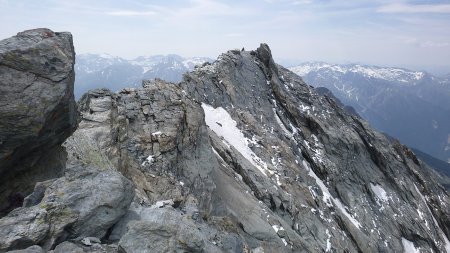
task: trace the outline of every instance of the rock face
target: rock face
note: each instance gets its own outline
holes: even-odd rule
[[[71,33],[55,33],[47,29],[36,29],[19,33],[14,37],[0,41],[0,206],[0,215],[20,205],[21,199],[31,192],[36,182],[60,175],[65,165],[65,154],[60,144],[76,129],[76,109],[73,94],[74,73],[73,68],[75,56]]]
[[[414,242],[416,247],[428,252],[435,251],[445,252],[450,246],[447,238],[449,234],[449,199],[447,194],[427,173],[427,169],[415,158],[414,154],[401,145],[390,145],[384,136],[374,131],[358,117],[348,115],[330,99],[320,96],[297,76],[280,66],[275,66],[272,62],[269,48],[263,44],[256,52],[242,52],[232,51],[221,56],[214,64],[205,66],[187,76],[181,86],[198,101],[202,102],[205,113],[206,122],[212,130],[210,134],[213,146],[228,168],[238,172],[250,190],[250,196],[262,202],[258,210],[262,218],[269,209],[267,223],[274,227],[281,239],[286,242],[285,250],[300,249],[329,251],[334,249],[369,252],[401,252],[403,246],[401,238]],[[255,238],[261,230],[254,231],[243,222],[243,230]],[[245,144],[234,139],[239,134],[237,130],[246,138]],[[222,199],[229,194],[218,192]],[[233,126],[236,131],[228,132]]]
[[[10,250],[68,252],[379,252],[449,252],[450,216],[450,197],[411,151],[399,143],[391,143],[381,134],[373,130],[357,116],[349,114],[328,97],[320,95],[293,73],[274,63],[269,46],[263,44],[255,51],[229,51],[212,64],[206,64],[185,75],[182,83],[174,84],[159,80],[144,81],[142,89],[125,89],[117,93],[104,89],[90,91],[81,98],[79,105],[81,121],[77,130],[65,143],[68,155],[64,177],[36,183],[34,192],[25,198],[24,206],[14,210],[0,220],[0,252]]]
[[[3,236],[0,240],[0,250],[19,249],[36,244],[43,246],[47,250],[52,249],[59,243],[68,239],[76,239],[88,237],[103,238],[110,227],[116,223],[120,217],[124,215],[132,200],[134,192],[130,181],[123,177],[120,173],[110,170],[99,170],[91,167],[75,166],[67,169],[64,177],[51,181],[37,184],[35,192],[26,199],[33,198],[33,201],[25,201],[25,207],[16,209],[0,220],[0,232]]]
[[[116,94],[106,90],[95,90],[85,94],[80,101],[81,121],[79,128],[66,144],[69,154],[69,162],[80,161],[118,170],[135,183],[136,196],[128,212],[112,229],[108,240],[119,243],[119,252],[186,252],[401,252],[412,247],[425,252],[445,252],[450,246],[447,238],[450,230],[449,196],[412,152],[399,143],[392,144],[381,134],[373,130],[359,117],[349,114],[328,97],[320,95],[293,73],[274,63],[269,48],[264,44],[255,51],[229,51],[212,64],[205,64],[186,75],[180,84],[167,83],[161,80],[145,81],[142,89],[126,89]],[[183,228],[194,233],[186,237]]]

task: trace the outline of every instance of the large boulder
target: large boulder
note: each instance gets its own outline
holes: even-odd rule
[[[189,215],[183,215],[172,208],[155,208],[144,209],[141,213],[140,220],[130,223],[128,232],[122,237],[119,243],[119,248],[120,252],[128,253],[149,252],[202,252],[205,247],[205,239],[200,230],[195,224]]]
[[[66,32],[56,33],[47,29],[36,29],[22,32],[13,37],[0,41],[0,207],[0,215],[7,213],[11,209],[20,205],[24,196],[31,192],[36,182],[61,175],[65,164],[65,154],[60,144],[76,129],[76,107],[73,94],[74,72],[73,68],[75,57],[71,34]]]
[[[39,244],[46,250],[52,249],[57,243],[70,239],[81,239],[87,237],[103,238],[107,232],[126,212],[133,198],[134,194],[132,183],[115,170],[101,170],[94,167],[85,167],[80,165],[68,168],[64,177],[37,185],[35,192],[26,199],[27,206],[16,209],[0,220],[0,252],[5,250],[22,249],[35,244]]]

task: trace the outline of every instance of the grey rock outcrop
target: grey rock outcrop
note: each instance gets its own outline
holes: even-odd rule
[[[130,227],[126,234],[122,236],[119,245],[120,251],[129,253],[138,252],[201,252],[205,247],[205,238],[189,215],[184,215],[169,208],[149,208],[142,211],[140,220],[134,222]]]
[[[71,33],[55,33],[47,29],[36,29],[22,32],[11,38],[0,41],[0,207],[0,215],[4,214],[13,208],[19,206],[23,198],[31,192],[36,182],[62,175],[65,164],[65,153],[61,146],[62,142],[72,134],[76,127],[76,110],[73,93],[74,73],[73,69],[75,57]]]
[[[8,251],[8,253],[44,253],[43,249],[39,246],[35,245],[22,250],[18,250]]]
[[[81,243],[77,243],[69,241],[65,241],[55,247],[55,249],[51,251],[48,252],[51,253],[103,253],[108,253],[117,252],[118,250],[117,246],[113,245],[100,244],[96,243],[89,246],[84,245]]]
[[[28,246],[36,244],[40,245],[47,250],[54,248],[58,243],[70,239],[82,239],[86,237],[94,237],[101,238],[105,236],[107,232],[126,212],[133,198],[134,193],[131,182],[115,171],[109,170],[100,170],[92,167],[80,166],[68,167],[64,177],[48,182],[41,199],[34,201],[33,205],[16,209],[0,220],[0,234],[4,235],[0,239],[0,251],[15,249],[22,249]],[[42,184],[36,186],[39,195],[40,195]]]

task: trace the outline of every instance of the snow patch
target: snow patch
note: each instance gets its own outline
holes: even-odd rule
[[[142,164],[142,166],[149,165],[153,164],[154,160],[154,156],[153,155],[149,155]]]
[[[404,250],[404,253],[420,253],[420,250],[414,246],[414,243],[402,237],[402,242]]]
[[[152,204],[151,208],[163,208],[165,206],[172,205],[174,204],[173,200],[162,200],[158,201],[153,205]]]
[[[160,131],[158,131],[151,134],[154,138],[155,137],[160,135],[163,133]]]
[[[331,240],[330,242],[331,238],[331,235],[328,229],[326,229],[326,233],[328,237],[327,240],[327,242],[325,243],[327,243],[325,252],[330,252],[331,250]]]
[[[285,229],[281,226],[277,225],[272,225],[272,227],[277,234],[279,230],[280,231],[284,230]]]
[[[205,113],[205,121],[209,128],[213,131],[219,136],[224,138],[224,141],[235,148],[241,154],[253,165],[263,174],[267,176],[267,173],[274,174],[272,170],[268,169],[267,164],[258,157],[248,146],[249,141],[244,135],[241,130],[237,129],[237,124],[235,120],[233,120],[227,111],[221,107],[214,108],[208,104],[202,103],[202,107]]]
[[[382,201],[388,201],[389,199],[385,190],[379,185],[375,185],[371,183],[370,182],[370,186],[372,190],[378,198],[379,199]]]

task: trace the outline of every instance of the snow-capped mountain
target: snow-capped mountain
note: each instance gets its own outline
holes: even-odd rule
[[[302,64],[289,69],[301,76],[307,83],[316,87],[325,87],[332,91],[344,104],[354,107],[359,114],[377,128],[400,140],[410,146],[421,150],[444,161],[450,162],[450,82],[448,78],[439,78],[422,71],[412,71],[400,68],[370,66],[355,64],[342,65],[318,62]]]
[[[143,68],[143,74],[156,68],[161,65],[166,66],[170,69],[175,70],[192,70],[196,65],[200,65],[211,60],[208,58],[202,57],[184,58],[178,55],[172,54],[166,56],[162,55],[148,56],[141,56],[129,61],[132,65],[139,66]]]
[[[181,81],[183,73],[192,70],[196,65],[200,65],[211,60],[208,58],[202,57],[184,58],[175,54],[167,55],[141,56],[131,60],[127,60],[119,57],[106,54],[81,54],[77,56],[75,67],[76,74],[75,89],[75,95],[77,99],[88,90],[96,88],[106,87],[112,90],[118,90],[122,88],[140,86],[142,79],[147,79],[160,78],[167,81],[176,82]]]
[[[116,56],[114,56],[107,54],[79,54],[81,55],[77,55],[75,69],[78,72],[92,73],[95,72],[100,71],[106,68],[106,67],[118,64],[123,64],[127,62],[126,60]]]
[[[331,64],[326,63],[322,62],[317,62],[315,63],[309,63],[290,68],[292,71],[301,76],[303,76],[309,73],[314,72],[323,71],[323,72],[335,75],[344,75],[348,73],[352,73],[360,75],[369,78],[385,80],[390,82],[401,83],[408,85],[416,85],[427,73],[420,71],[410,71],[405,69],[399,68],[380,67],[374,66],[354,64],[345,65]]]

